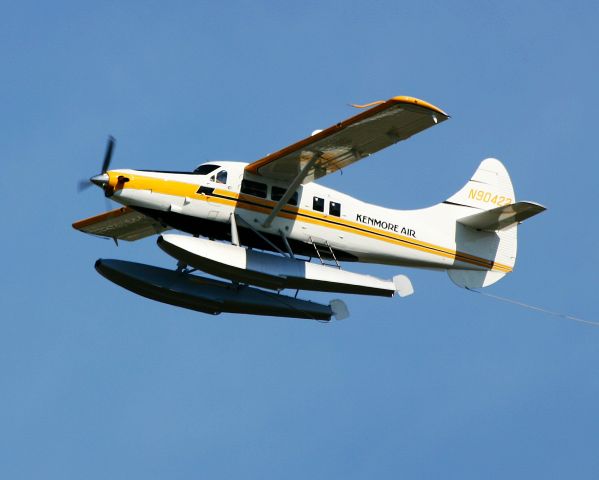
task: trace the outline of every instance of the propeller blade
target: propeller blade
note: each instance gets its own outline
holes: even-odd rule
[[[88,180],[80,180],[78,183],[77,187],[77,191],[80,193],[88,188],[92,185],[90,181]]]
[[[94,183],[104,188],[108,178],[108,176],[104,175],[107,171],[110,165],[111,160],[114,148],[116,142],[113,136],[109,136],[105,153],[102,166],[102,170],[100,174],[95,176],[88,180],[80,180],[77,186],[77,190],[79,193],[85,190]],[[93,181],[96,179],[102,177],[106,177],[99,182]]]
[[[110,136],[109,136],[106,150],[103,162],[101,173],[105,173],[108,169],[110,164],[114,146],[115,145],[115,141],[114,137]]]

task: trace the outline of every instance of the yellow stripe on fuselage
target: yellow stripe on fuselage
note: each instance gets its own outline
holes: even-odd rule
[[[303,222],[335,229],[402,246],[408,248],[478,266],[491,270],[507,273],[512,271],[511,267],[479,257],[400,235],[384,230],[377,229],[366,225],[337,217],[333,219],[315,211],[301,209],[287,204],[277,215],[278,218],[294,220],[299,216]],[[240,193],[217,189],[213,192],[215,196],[197,193],[199,185],[171,180],[136,175],[127,175],[131,180],[123,185],[123,189],[149,190],[158,193],[180,197],[186,197],[220,204],[264,214],[269,214],[278,202]]]

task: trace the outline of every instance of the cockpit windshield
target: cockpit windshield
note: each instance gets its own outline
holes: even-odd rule
[[[209,164],[205,164],[198,166],[193,172],[193,173],[201,175],[206,175],[221,167],[219,165]]]
[[[218,172],[216,176],[216,183],[226,184],[227,182],[227,172],[226,170],[222,170]]]

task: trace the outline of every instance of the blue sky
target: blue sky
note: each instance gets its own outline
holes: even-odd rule
[[[173,264],[150,239],[119,246],[75,232],[70,224],[105,209],[102,193],[93,188],[77,196],[76,182],[98,172],[108,133],[118,138],[113,167],[187,169],[209,159],[253,160],[355,113],[346,105],[411,94],[448,110],[453,119],[323,181],[327,185],[388,207],[417,208],[440,202],[461,187],[484,157],[499,157],[510,170],[518,198],[542,202],[549,210],[521,227],[517,270],[488,291],[597,321],[597,136],[594,119],[598,110],[599,8],[597,2],[222,2],[56,2],[5,3],[0,21],[2,198],[5,202],[0,337],[0,475],[4,478],[391,478],[598,478],[599,329],[526,310],[457,289],[444,274],[362,265],[353,269],[386,277],[407,272],[417,289],[413,297],[388,299],[342,296],[352,312],[349,320],[328,325],[298,320],[225,315],[212,317],[152,302],[120,289],[99,276],[92,267],[96,258],[121,258],[169,267]],[[326,302],[332,295],[303,295]]]

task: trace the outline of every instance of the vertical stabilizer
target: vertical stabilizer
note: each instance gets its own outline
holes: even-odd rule
[[[489,158],[482,161],[478,168],[470,180],[462,189],[448,199],[446,203],[451,203],[459,205],[472,207],[482,210],[489,210],[493,208],[511,204],[515,202],[515,195],[511,180],[506,168],[499,160],[493,158]]]
[[[489,260],[488,269],[465,269],[463,265],[448,270],[449,277],[458,286],[470,288],[479,288],[488,286],[498,281],[514,268],[517,252],[517,223],[500,230],[484,231],[457,221],[456,226],[456,250],[470,255]],[[448,199],[445,203],[461,207],[469,207],[469,211],[461,208],[461,216],[466,217],[515,203],[515,194],[510,177],[505,167],[498,159],[489,158],[482,161],[475,173],[462,189]]]

